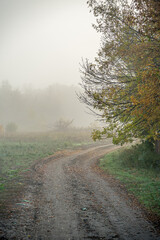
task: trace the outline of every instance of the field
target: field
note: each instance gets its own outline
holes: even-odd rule
[[[33,133],[12,135],[0,138],[0,208],[4,208],[4,203],[8,197],[13,199],[16,194],[23,186],[25,181],[24,180],[26,173],[30,171],[30,167],[32,166],[35,161],[39,160],[54,154],[56,152],[64,149],[75,148],[85,144],[92,143],[90,136],[90,131],[85,129],[81,129],[79,130],[75,129],[70,131],[62,132],[59,131],[43,133]]]
[[[58,151],[66,149],[73,149],[83,145],[93,143],[90,136],[91,134],[90,130],[82,129],[76,129],[71,131],[61,132],[59,131],[43,133],[33,133],[12,135],[0,138],[0,209],[4,208],[6,199],[14,199],[16,196],[25,185],[26,177],[30,172],[31,166],[37,161],[52,155]],[[119,180],[124,184],[130,193],[134,194],[143,205],[150,211],[155,213],[160,217],[160,175],[159,168],[149,168],[141,158],[141,165],[135,160],[138,156],[134,155],[132,160],[124,160],[127,154],[124,150],[117,150],[117,151],[106,155],[105,157],[100,160],[100,167]],[[150,156],[148,152],[146,156]]]

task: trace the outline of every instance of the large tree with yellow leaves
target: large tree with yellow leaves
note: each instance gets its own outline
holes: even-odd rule
[[[128,142],[135,138],[149,139],[155,143],[155,147],[158,153],[160,150],[160,61],[160,21],[159,17],[160,1],[152,0],[133,0],[130,4],[126,1],[106,0],[108,1],[89,0],[88,4],[95,16],[97,20],[96,30],[102,33],[102,44],[94,63],[90,63],[87,59],[82,65],[82,85],[85,91],[81,96],[81,100],[87,104],[100,112],[101,118],[107,123],[102,131],[94,130],[92,135],[94,139],[99,139],[103,136],[112,137],[115,144]]]

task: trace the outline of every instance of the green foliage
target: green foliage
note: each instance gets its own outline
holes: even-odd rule
[[[157,1],[151,0],[150,2],[145,0],[139,1],[133,0],[131,5],[128,1],[107,0],[109,1],[88,0],[88,4],[97,20],[96,30],[101,32],[103,36],[101,47],[96,58],[94,63],[90,63],[87,59],[82,66],[82,85],[85,91],[81,96],[81,100],[94,109],[106,124],[105,128],[101,131],[93,131],[93,140],[100,139],[103,134],[107,138],[112,136],[114,144],[130,142],[135,138],[148,139],[154,139],[154,141],[160,141],[159,129],[160,129],[160,65],[159,61],[160,49],[159,33],[160,29],[159,20],[157,16],[160,5]]]
[[[152,150],[152,146],[149,145],[150,150],[148,150],[148,144],[150,145],[150,143],[143,143],[144,144],[134,146],[130,148],[124,148],[126,149],[116,151],[106,155],[100,162],[100,167],[111,174],[125,185],[129,192],[135,195],[138,199],[146,208],[160,216],[160,171],[159,173],[160,159],[155,154]],[[150,164],[148,163],[150,160]]]
[[[154,146],[152,142],[148,141],[143,141],[142,144],[138,144],[133,146],[130,148],[126,149],[119,154],[119,158],[123,161],[121,162],[124,167],[131,167],[140,168],[151,169],[155,169],[159,170],[160,168],[160,157],[154,150]]]

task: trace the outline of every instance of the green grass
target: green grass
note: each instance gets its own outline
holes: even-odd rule
[[[73,130],[71,131],[61,132],[43,133],[21,134],[14,136],[10,136],[0,139],[0,193],[7,189],[11,182],[13,181],[17,184],[21,184],[22,180],[22,173],[28,171],[33,163],[37,160],[42,159],[51,155],[58,151],[69,148],[74,148],[86,144],[91,143],[90,132],[85,130]]]
[[[107,154],[104,158],[100,160],[100,167],[107,172],[112,175],[117,179],[121,181],[125,185],[129,192],[133,193],[137,198],[146,208],[152,212],[158,214],[156,215],[160,216],[160,172],[157,168],[155,169],[151,167],[150,168],[138,167],[137,160],[136,163],[136,167],[134,166],[130,166],[131,164],[125,162],[125,154],[127,154],[127,158],[129,158],[128,151],[126,150],[118,150],[118,151]]]

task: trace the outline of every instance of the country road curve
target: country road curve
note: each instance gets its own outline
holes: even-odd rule
[[[160,239],[156,234],[154,228],[148,221],[144,219],[140,208],[131,206],[128,201],[121,194],[116,188],[112,187],[105,177],[95,170],[95,164],[99,158],[116,148],[112,145],[105,145],[69,152],[62,155],[61,154],[56,157],[51,157],[43,162],[34,166],[34,172],[36,176],[32,183],[31,182],[23,197],[29,200],[24,204],[16,206],[19,211],[19,215],[16,220],[15,214],[13,217],[16,225],[14,229],[10,230],[10,235],[2,239],[23,239],[46,240],[67,240],[90,239],[123,240],[149,240]]]

